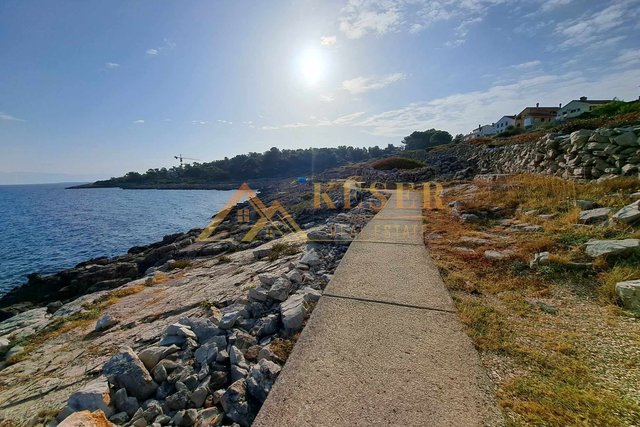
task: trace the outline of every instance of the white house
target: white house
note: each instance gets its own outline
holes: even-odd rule
[[[492,135],[496,134],[495,124],[490,125],[480,125],[470,133],[465,136],[466,141],[478,138]]]
[[[606,104],[611,102],[614,100],[589,100],[584,96],[577,100],[573,100],[564,106],[559,109],[555,120],[564,120],[570,118],[576,117],[586,112],[592,111],[592,110],[600,105]]]
[[[506,130],[508,126],[514,126],[515,128],[515,115],[504,115],[499,121],[495,123],[495,127],[496,133],[500,133]]]

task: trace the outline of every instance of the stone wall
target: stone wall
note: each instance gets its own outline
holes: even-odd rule
[[[616,176],[639,176],[640,164],[640,125],[635,127],[591,130],[581,130],[568,134],[548,134],[536,142],[498,147],[479,147],[474,157],[478,173],[517,173],[526,172],[557,175],[567,178],[595,179]]]

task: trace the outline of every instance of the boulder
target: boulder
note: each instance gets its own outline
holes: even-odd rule
[[[0,354],[3,354],[7,352],[10,348],[11,347],[10,342],[7,338],[3,337],[0,337]]]
[[[588,200],[576,200],[575,202],[576,206],[580,207],[581,210],[588,210],[593,209],[596,207],[596,203],[594,201]]]
[[[247,399],[246,393],[247,395],[246,381],[243,379],[239,379],[230,385],[221,397],[221,404],[228,418],[237,423],[243,427],[249,427],[252,423],[255,417],[255,413]]]
[[[591,224],[600,223],[608,220],[609,214],[612,210],[609,208],[596,208],[594,209],[584,210],[580,212],[578,222],[581,224]]]
[[[299,294],[295,294],[288,298],[287,300],[280,304],[280,310],[284,327],[289,332],[295,332],[302,328],[304,318],[307,312],[304,296]]]
[[[509,258],[509,255],[505,253],[493,250],[486,250],[484,253],[484,257],[489,260],[493,261],[506,259]]]
[[[640,220],[640,200],[639,200],[629,205],[624,207],[614,214],[613,217],[614,220],[625,224],[632,224]]]
[[[216,361],[217,356],[218,352],[218,345],[214,342],[207,342],[199,347],[195,352],[194,356],[197,363],[201,365],[207,365],[212,362]]]
[[[323,262],[317,252],[313,249],[309,250],[311,251],[306,252],[304,256],[300,259],[300,263],[310,266],[315,266],[319,265]]]
[[[282,301],[286,300],[289,294],[292,290],[292,283],[288,279],[284,278],[278,278],[273,284],[271,288],[268,292],[268,296],[273,299],[278,301]]]
[[[222,309],[222,317],[219,322],[218,327],[224,330],[231,329],[240,318],[248,316],[245,305],[241,304],[233,304],[233,305],[226,307]]]
[[[279,317],[278,314],[271,314],[266,316],[259,319],[256,323],[251,330],[252,334],[259,338],[269,335],[275,334],[277,331],[278,321]]]
[[[109,314],[105,314],[101,317],[100,317],[96,323],[95,330],[96,332],[100,332],[110,328],[118,323],[118,321]]]
[[[142,400],[149,398],[155,393],[157,386],[145,366],[132,349],[128,347],[124,347],[121,351],[106,362],[103,368],[103,372],[109,382],[117,388],[125,388],[128,394]]]
[[[176,426],[185,427],[189,427],[194,425],[198,417],[198,413],[196,409],[190,409],[186,410],[182,410],[177,412],[174,416],[172,420]]]
[[[640,239],[607,240],[599,240],[591,239],[585,245],[585,253],[594,258],[601,256],[613,256],[622,255],[639,250],[640,250]]]
[[[224,413],[214,406],[210,408],[202,409],[198,412],[197,423],[197,427],[217,426],[221,423],[224,417]]]
[[[121,388],[114,394],[113,401],[115,407],[118,411],[126,413],[128,417],[132,417],[136,413],[140,407],[138,402],[136,398],[132,396],[127,395],[126,389]]]
[[[622,303],[624,307],[630,310],[640,310],[640,280],[631,280],[617,283],[615,288],[616,292]]]
[[[541,252],[535,254],[533,259],[531,260],[529,265],[532,269],[540,265],[544,265],[549,263],[550,259],[550,253],[548,252]]]
[[[203,343],[208,341],[211,337],[225,335],[225,331],[215,326],[212,321],[208,319],[196,318],[182,318],[178,323],[188,326],[195,333],[198,342]]]
[[[158,363],[161,360],[165,358],[169,355],[175,353],[181,349],[175,345],[167,346],[156,346],[147,348],[139,352],[138,355],[139,359],[143,362],[148,371],[152,371]]]
[[[164,333],[167,336],[181,336],[187,338],[197,339],[196,334],[192,331],[190,327],[179,323],[170,324],[166,329]]]
[[[272,286],[275,281],[280,277],[279,275],[268,273],[258,275],[259,280],[262,285],[268,288]]]
[[[296,294],[298,294],[302,295],[307,302],[318,302],[322,295],[322,292],[313,288],[309,286],[305,286],[305,287],[297,291]]]
[[[263,302],[267,301],[268,297],[268,289],[267,289],[263,287],[256,287],[258,288],[253,288],[249,289],[248,296],[249,300],[252,301]]]
[[[110,417],[115,412],[111,401],[108,384],[106,378],[101,377],[88,383],[81,389],[70,396],[65,409],[70,408],[71,412],[88,411],[96,411],[100,410],[106,417]],[[66,409],[64,412],[69,413]]]
[[[252,367],[246,381],[247,389],[250,394],[260,402],[264,402],[276,379],[281,370],[280,366],[264,358]]]
[[[103,412],[99,410],[92,412],[86,410],[84,411],[76,412],[72,414],[59,424],[58,427],[117,427],[113,423],[109,421]]]
[[[613,139],[617,145],[625,147],[630,147],[637,146],[638,144],[638,139],[632,131],[627,131],[618,136],[614,138]]]

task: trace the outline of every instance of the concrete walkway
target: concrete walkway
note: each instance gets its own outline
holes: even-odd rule
[[[487,379],[475,350],[457,318],[452,301],[424,246],[420,193],[404,193],[404,207],[398,207],[398,195],[394,194],[383,210],[370,222],[351,245],[311,317],[253,426],[373,426],[382,425],[405,426],[460,426],[501,425],[501,419]]]

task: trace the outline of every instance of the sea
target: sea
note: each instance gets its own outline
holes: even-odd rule
[[[165,235],[205,227],[213,216],[223,207],[232,192],[213,190],[124,190],[115,188],[95,189],[67,189],[71,184],[19,185],[0,186],[0,296],[26,281],[26,276],[31,273],[52,274],[92,258],[125,254],[130,247],[149,244],[161,240]]]

